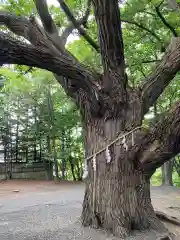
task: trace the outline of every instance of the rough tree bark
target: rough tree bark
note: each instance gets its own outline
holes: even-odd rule
[[[69,96],[73,98],[80,110],[84,127],[85,145],[87,157],[94,155],[102,148],[104,148],[119,136],[132,131],[122,142],[118,141],[111,145],[110,149],[111,161],[105,156],[105,150],[96,155],[96,171],[93,170],[92,157],[88,160],[88,175],[86,179],[86,190],[83,204],[82,221],[84,226],[102,227],[117,236],[126,236],[134,229],[154,229],[160,232],[166,232],[165,228],[156,216],[151,203],[150,192],[150,179],[156,168],[161,166],[177,154],[180,148],[180,103],[176,103],[169,113],[163,119],[147,130],[142,128],[142,119],[180,69],[180,38],[174,38],[166,51],[165,55],[142,85],[135,89],[129,86],[125,70],[123,39],[121,27],[121,18],[118,0],[92,0],[94,11],[99,33],[99,47],[104,71],[101,75],[90,70],[80,62],[65,49],[65,39],[58,35],[58,30],[48,10],[46,1],[34,0],[44,27],[39,26],[34,18],[18,17],[9,13],[0,12],[0,23],[7,27],[14,33],[27,39],[31,43],[27,44],[11,37],[6,33],[0,33],[0,64],[17,63],[42,68],[51,71]],[[83,22],[76,20],[63,1],[59,1],[68,18],[73,21],[73,25],[88,42],[97,51],[92,39],[82,32]]]

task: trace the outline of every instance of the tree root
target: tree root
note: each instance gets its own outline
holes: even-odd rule
[[[161,220],[163,220],[179,226],[180,226],[180,220],[177,218],[173,216],[170,216],[166,214],[163,212],[155,210],[156,216]]]

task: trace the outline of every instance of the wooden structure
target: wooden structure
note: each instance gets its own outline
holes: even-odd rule
[[[36,161],[31,158],[27,159],[27,158],[22,156],[26,155],[24,153],[18,154],[18,158],[16,157],[15,159],[16,152],[13,152],[13,149],[8,146],[3,146],[3,144],[1,141],[0,146],[0,180],[13,179],[23,179],[52,180],[53,178],[53,165],[52,161],[49,161],[42,158],[40,159],[37,157]]]

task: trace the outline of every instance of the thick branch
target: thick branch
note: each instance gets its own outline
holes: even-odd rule
[[[173,36],[178,37],[178,35],[175,29],[169,24],[161,13],[160,10],[160,6],[156,6],[158,7],[155,7],[156,12],[158,16],[161,20],[164,25],[172,32]]]
[[[143,84],[141,93],[142,103],[143,114],[147,113],[149,109],[149,107],[153,105],[164,90],[175,76],[176,74],[180,69],[180,38],[178,37],[179,38],[174,38],[168,48],[162,60],[157,66],[151,75],[146,79],[145,78],[145,83]]]
[[[91,72],[89,76],[89,73],[79,62],[74,56],[65,49],[65,46],[68,35],[69,34],[73,31],[73,28],[68,29],[62,36],[63,37],[59,37],[57,28],[56,27],[50,15],[50,19],[46,1],[44,0],[42,6],[42,2],[39,0],[35,0],[37,10],[45,28],[48,33],[53,41],[53,43],[60,52],[62,57],[63,57],[72,61],[68,62],[74,64],[78,67],[79,71],[79,75],[78,79],[76,79],[70,74],[69,76],[65,76],[65,75],[60,73],[54,72],[54,75],[56,79],[61,85],[69,96],[73,98],[80,108],[83,106],[83,108],[87,108],[87,102],[91,102],[90,109],[91,107],[91,112],[97,113],[99,106],[97,97],[98,95],[96,90],[96,86],[92,83],[93,81],[92,73]],[[89,5],[88,8],[85,14],[85,15],[78,24],[85,24],[87,20],[89,13]],[[81,96],[82,94],[86,95],[87,100],[84,104],[85,98],[84,96],[84,101],[82,101]],[[47,22],[48,17],[51,24],[47,25],[48,21]],[[80,94],[81,89],[85,91]],[[84,78],[83,76],[83,72],[85,73]],[[82,81],[83,77],[84,79],[82,83]],[[82,73],[82,77],[81,79],[81,75]]]
[[[170,112],[160,121],[155,126],[150,133],[145,134],[145,135],[142,140],[141,138],[142,144],[142,146],[140,152],[138,153],[139,163],[139,167],[145,170],[145,171],[149,171],[154,170],[162,165],[167,161],[168,161],[177,155],[180,151],[180,102],[179,102],[174,105],[174,106]]]
[[[37,9],[43,25],[45,30],[49,33],[54,34],[52,33],[56,32],[56,27],[52,18],[48,11],[48,9],[47,5],[46,0],[34,0],[35,4]]]
[[[65,50],[60,38],[55,24],[50,14],[49,13],[46,0],[34,0],[37,10],[43,25],[46,32],[50,35],[52,39],[54,44],[56,45],[57,49],[65,54]],[[67,53],[66,54],[67,56]]]
[[[58,3],[59,1],[61,7],[70,21],[71,21],[75,29],[78,29],[79,32],[86,40],[98,53],[99,51],[99,47],[97,43],[89,36],[83,28],[79,25],[78,21],[76,21],[75,17],[74,17],[66,3],[62,0],[58,0]]]
[[[0,58],[1,64],[20,64],[37,67],[48,70],[54,73],[59,74],[65,77],[68,77],[76,81],[80,84],[85,81],[89,85],[93,79],[93,74],[84,69],[80,64],[73,63],[72,60],[63,55],[56,54],[47,48],[36,47],[32,45],[23,43],[15,39],[11,38],[5,33],[1,32],[0,39],[1,48],[0,49]],[[89,79],[89,84],[88,82]]]
[[[59,76],[62,76],[68,79],[69,78],[74,83],[70,85],[75,88],[75,91],[82,89],[87,93],[90,102],[94,101],[92,105],[92,110],[98,112],[98,102],[97,95],[98,97],[96,86],[93,84],[94,78],[93,74],[87,70],[81,65],[72,62],[72,60],[63,55],[56,54],[50,50],[46,48],[35,47],[35,46],[29,44],[25,44],[10,37],[5,33],[1,32],[0,37],[0,65],[7,64],[16,64],[25,65],[29,66],[36,67],[48,70]],[[67,87],[64,84],[63,87]]]
[[[29,41],[34,45],[35,45],[39,44],[39,40],[37,39],[37,35],[42,35],[42,32],[41,34],[40,29],[37,29],[36,26],[34,26],[32,21],[31,21],[25,17],[17,16],[11,13],[5,12],[0,12],[0,24],[3,25],[4,25],[11,31],[15,34],[23,37]]]
[[[99,107],[98,91],[96,85],[93,84],[94,80],[93,74],[87,70],[82,66],[78,64],[73,63],[71,59],[69,59],[65,56],[56,54],[50,50],[50,51],[46,48],[41,49],[32,45],[23,43],[14,39],[10,38],[8,35],[1,32],[0,37],[0,65],[7,64],[16,64],[25,65],[29,66],[36,67],[48,70],[54,73],[57,78],[58,82],[61,83],[65,90],[70,96],[74,98],[76,102],[84,107],[84,99],[79,99],[80,97],[77,92],[84,90],[81,94],[83,94],[87,99],[86,108],[89,103],[93,103],[89,106],[91,107],[91,112],[87,114],[97,114]],[[64,79],[58,76],[66,77]],[[76,93],[74,96],[74,91]]]
[[[60,52],[62,52],[62,53],[78,63],[79,63],[77,59],[69,52],[66,50],[65,49],[65,45],[68,35],[67,36],[68,32],[70,34],[73,29],[71,28],[63,34],[63,38],[59,37],[57,28],[56,27],[51,16],[50,15],[48,11],[47,4],[46,0],[40,1],[42,0],[34,0],[36,4],[37,10],[42,22],[51,38],[53,42],[53,43]],[[87,20],[89,12],[89,6],[90,8],[89,4],[88,7],[84,17],[77,23],[80,24],[85,24]],[[47,20],[49,17],[49,22],[51,22],[52,23],[47,26]]]
[[[94,6],[94,10],[99,32],[99,39],[102,58],[103,65],[105,70],[121,68],[123,73],[124,71],[124,51],[122,33],[120,16],[120,12],[118,4],[118,0],[110,0],[112,1],[107,0],[101,1],[103,0],[92,0]]]
[[[7,26],[14,34],[21,36],[27,39],[32,44],[25,44],[17,39],[13,39],[5,33],[1,32],[0,39],[1,48],[0,51],[0,64],[20,64],[29,66],[33,67],[37,67],[48,70],[54,73],[55,77],[69,95],[80,105],[82,105],[82,99],[79,98],[79,91],[82,91],[81,95],[85,94],[88,102],[94,104],[90,104],[91,108],[91,112],[97,113],[99,106],[98,99],[98,95],[96,87],[93,82],[96,78],[93,73],[87,70],[83,65],[79,63],[77,59],[73,56],[66,50],[64,45],[62,45],[61,40],[57,33],[57,30],[53,28],[53,31],[50,30],[51,34],[38,25],[34,18],[29,19],[22,17],[18,17],[12,14],[8,13],[4,13],[0,12],[0,23]]]
[[[0,24],[3,25],[7,26],[7,28],[15,34],[19,36],[21,36],[28,40],[32,45],[37,46],[44,46],[44,48],[48,47],[52,49],[50,50],[57,51],[61,50],[62,53],[64,51],[61,44],[58,40],[60,39],[57,34],[57,39],[53,34],[49,35],[36,21],[34,17],[32,17],[29,19],[6,12],[0,12]],[[52,42],[47,47],[48,42]]]

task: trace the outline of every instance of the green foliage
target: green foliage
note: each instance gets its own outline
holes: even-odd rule
[[[83,38],[78,39],[80,40],[76,40],[68,44],[67,47],[70,52],[72,52],[75,57],[90,68],[90,69],[95,70],[101,73],[102,69],[100,61],[100,54],[99,56],[96,52],[92,52],[91,46],[90,48],[88,44],[87,44]]]
[[[75,105],[67,97],[60,86],[55,80],[50,72],[39,70],[35,70],[31,73],[26,75],[22,74],[22,69],[9,67],[0,68],[0,75],[3,77],[2,82],[4,85],[1,90],[0,101],[0,106],[1,116],[0,122],[1,132],[7,136],[9,140],[7,144],[13,158],[15,161],[15,156],[18,151],[18,161],[26,161],[30,162],[39,160],[58,161],[60,167],[59,171],[62,170],[61,165],[63,158],[66,163],[66,176],[70,179],[72,179],[72,174],[68,158],[72,156],[74,163],[75,173],[78,180],[78,173],[82,178],[82,169],[83,153],[80,118],[79,113]],[[62,150],[63,141],[66,142]],[[47,136],[49,140],[49,148],[48,145]],[[28,156],[25,152],[28,151]]]
[[[31,0],[23,1],[25,0],[7,0],[9,1],[4,1],[5,5],[3,5],[4,9],[5,9],[11,12],[15,13],[19,16],[24,15],[25,12],[26,16],[28,16],[33,15],[31,14],[35,13],[35,6],[33,1]]]
[[[175,186],[180,187],[180,177],[177,172],[174,172],[173,175],[173,182]]]
[[[151,182],[152,186],[160,186],[162,183],[162,172],[161,168],[158,168],[154,174],[151,179]],[[180,187],[180,177],[175,169],[174,169],[172,173],[172,175],[173,185],[177,187]]]
[[[160,167],[159,170],[158,168],[151,179],[151,182],[153,186],[160,186],[162,183],[162,175]]]

